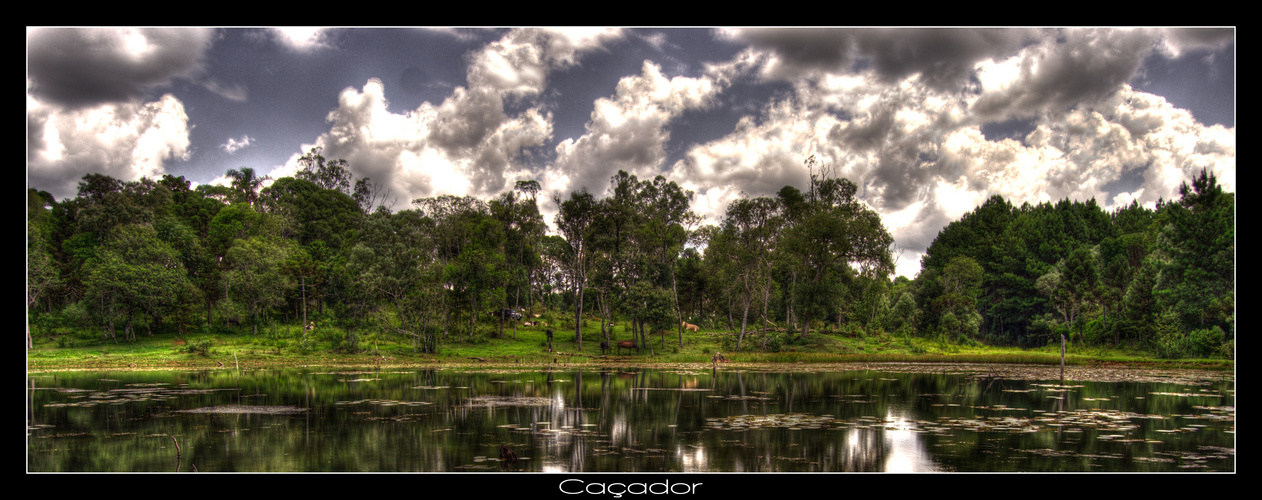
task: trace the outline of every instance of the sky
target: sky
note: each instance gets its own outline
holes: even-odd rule
[[[1105,210],[1178,198],[1178,186],[1205,169],[1228,191],[1235,192],[1235,28],[1209,28],[120,28],[27,28],[27,183],[59,200],[74,197],[83,174],[98,173],[129,181],[171,174],[198,184],[224,184],[227,170],[248,167],[274,179],[295,174],[299,157],[317,146],[325,157],[346,159],[355,178],[367,177],[387,189],[393,211],[415,208],[411,200],[447,194],[491,199],[525,179],[541,183],[540,209],[549,224],[558,210],[550,197],[585,189],[602,198],[619,169],[649,180],[659,174],[694,193],[692,210],[717,225],[731,199],[773,195],[787,184],[805,190],[811,173],[804,160],[813,155],[822,171],[854,181],[861,201],[880,214],[897,247],[897,273],[914,279],[925,251],[941,229],[996,194],[1015,204],[1095,199]]]

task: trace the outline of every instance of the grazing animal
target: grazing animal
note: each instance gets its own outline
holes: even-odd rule
[[[682,326],[687,330],[694,331],[699,331],[699,327],[698,325],[694,325],[686,322],[682,322]]]
[[[239,318],[228,318],[226,323],[230,326],[240,326],[240,322]]]
[[[609,342],[607,341],[602,341],[600,345],[602,355],[604,355],[606,351],[610,348]]]
[[[640,350],[636,342],[631,340],[625,341],[618,341],[617,348],[618,346],[618,355],[621,355],[621,348],[634,349],[638,351]]]

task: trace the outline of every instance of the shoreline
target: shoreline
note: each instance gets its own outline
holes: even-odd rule
[[[274,363],[252,361],[235,366],[199,360],[191,363],[172,363],[144,365],[128,362],[91,365],[55,365],[27,367],[28,375],[48,373],[94,371],[154,371],[257,370],[311,368],[360,372],[365,371],[432,369],[439,370],[504,370],[547,371],[641,369],[658,369],[692,371],[756,372],[761,371],[794,372],[831,372],[858,371],[956,374],[985,379],[991,378],[1059,381],[1060,366],[1043,364],[938,360],[908,361],[764,362],[736,362],[718,363],[621,360],[586,361],[576,363],[510,362],[453,362],[449,361],[376,363],[350,360],[344,362]],[[1235,380],[1235,367],[1178,366],[1174,363],[1162,363],[1158,366],[1141,366],[1148,363],[1088,362],[1065,366],[1065,382],[1170,382],[1185,383],[1191,380]]]

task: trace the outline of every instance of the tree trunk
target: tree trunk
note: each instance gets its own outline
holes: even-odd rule
[[[306,310],[305,287],[305,275],[300,278],[301,283],[302,299],[302,322],[301,324],[304,329],[308,324]]]
[[[750,300],[747,299],[745,302],[744,311],[742,318],[742,323],[738,337],[738,340],[736,346],[736,351],[740,352],[741,345],[746,331],[747,319],[750,306]]]
[[[682,316],[682,312],[679,307],[679,303],[674,268],[672,265],[671,270],[672,293],[677,316],[676,322],[679,334],[679,347],[681,350],[684,346],[683,340],[684,330]],[[664,344],[664,333],[663,335],[663,346]]]
[[[583,294],[583,286],[579,284],[575,294],[576,302],[576,310],[575,314],[576,320],[575,341],[580,351],[582,350],[581,344],[582,318]]]

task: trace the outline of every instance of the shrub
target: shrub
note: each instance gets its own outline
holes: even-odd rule
[[[1219,354],[1222,345],[1225,339],[1225,334],[1220,327],[1216,326],[1209,329],[1193,330],[1188,337],[1188,347],[1191,355],[1199,357],[1209,357]]]
[[[1219,346],[1219,354],[1224,357],[1228,359],[1234,359],[1234,340],[1230,340],[1223,343]]]
[[[773,331],[764,336],[762,343],[762,347],[765,352],[780,352],[787,339],[785,332]]]
[[[305,332],[297,344],[297,349],[299,353],[305,355],[310,353],[315,350],[316,342],[314,336]]]
[[[183,352],[191,354],[195,354],[204,357],[209,356],[212,342],[209,338],[203,337],[203,338],[193,342],[187,343],[182,349]]]
[[[339,350],[346,353],[355,353],[360,351],[359,340],[360,340],[358,335],[352,331],[346,333],[345,337],[339,337],[337,343],[333,347],[334,350]]]

